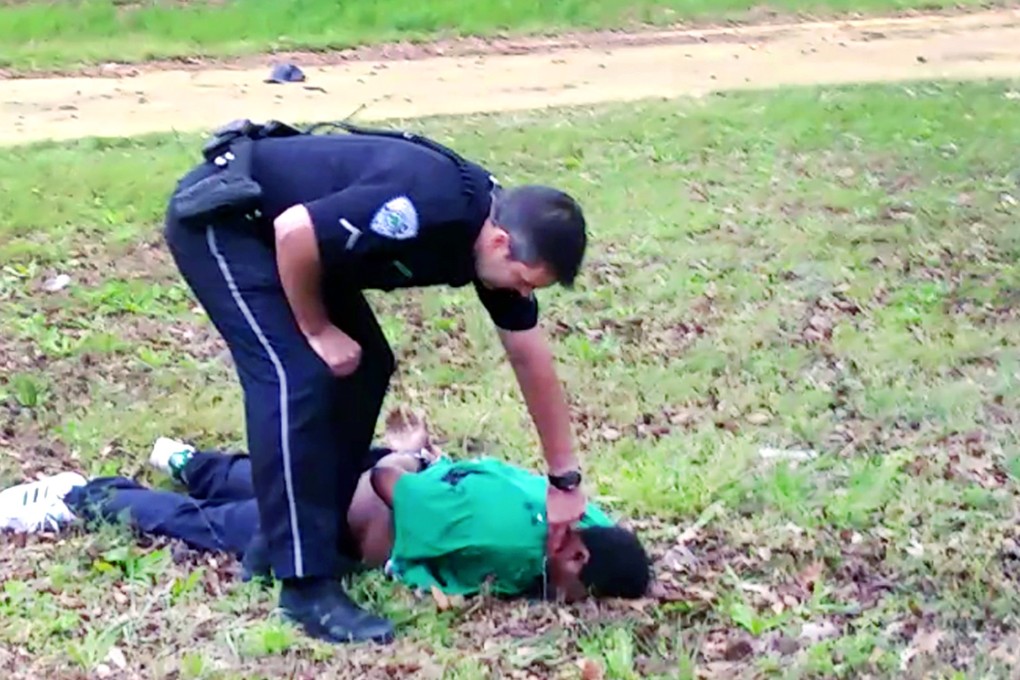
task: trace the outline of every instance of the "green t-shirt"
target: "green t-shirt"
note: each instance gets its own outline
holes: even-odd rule
[[[398,480],[393,493],[394,539],[390,568],[395,577],[410,587],[428,589],[434,586],[446,594],[474,595],[487,585],[490,592],[503,595],[519,595],[535,584],[544,572],[546,552],[546,478],[495,459],[480,458],[466,461],[439,460],[421,473],[404,475]],[[590,502],[578,526],[610,526],[615,523],[600,509]]]

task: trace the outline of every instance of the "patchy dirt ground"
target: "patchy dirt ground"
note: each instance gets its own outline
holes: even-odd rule
[[[1006,9],[982,13],[822,22],[629,34],[576,35],[556,40],[459,41],[440,48],[380,49],[353,59],[350,54],[338,56],[339,64],[322,55],[289,55],[307,70],[305,83],[278,85],[264,83],[271,59],[213,66],[199,63],[137,67],[112,64],[96,72],[69,78],[7,78],[0,89],[0,145],[89,136],[120,136],[172,130],[191,131],[206,129],[237,117],[330,120],[352,115],[365,120],[501,111],[700,94],[721,90],[810,84],[1020,76],[1020,9]]]

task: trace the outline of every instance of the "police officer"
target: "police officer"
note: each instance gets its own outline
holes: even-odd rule
[[[498,331],[541,439],[550,481],[546,507],[552,549],[586,508],[577,459],[572,447],[568,409],[549,347],[539,327],[535,290],[555,284],[571,285],[580,268],[586,244],[585,219],[575,200],[554,188],[527,185],[503,191],[485,169],[425,137],[349,128],[341,134],[272,134],[246,121],[207,146],[206,160],[179,181],[166,214],[165,236],[178,268],[230,349],[243,390],[247,433],[262,533],[274,574],[283,581],[280,608],[315,637],[335,641],[392,640],[392,624],[357,607],[345,593],[339,579],[353,568],[353,542],[345,518],[396,362],[362,291],[436,285],[473,286]]]

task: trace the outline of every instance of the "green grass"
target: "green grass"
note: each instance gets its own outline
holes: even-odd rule
[[[1004,677],[1016,649],[1020,448],[1020,207],[1015,149],[1005,141],[1020,137],[1019,82],[850,87],[720,95],[701,100],[421,122],[414,124],[488,165],[507,183],[536,179],[561,185],[581,197],[591,219],[593,246],[578,289],[543,294],[543,308],[575,407],[577,433],[593,490],[611,511],[634,519],[657,559],[658,596],[638,608],[616,603],[556,608],[468,601],[446,612],[374,574],[357,581],[357,596],[400,622],[400,642],[388,652],[314,645],[270,614],[275,596],[236,582],[229,559],[180,555],[162,543],[142,545],[114,530],[2,546],[0,564],[0,666],[8,677],[54,677],[68,667],[90,676],[123,660],[139,676],[233,677],[580,677],[584,658],[604,668],[607,677]],[[174,271],[158,233],[163,202],[175,179],[198,156],[198,138],[158,136],[13,148],[0,161],[0,316],[2,480],[74,467],[90,473],[142,475],[146,449],[157,433],[231,447],[244,441],[240,396],[220,343]],[[373,297],[402,366],[388,403],[425,407],[454,456],[472,445],[529,465],[539,460],[535,439],[489,324],[469,291],[432,290]],[[819,457],[801,462],[764,460],[760,447],[815,449]],[[74,280],[61,292],[44,293],[39,286],[59,272]]]
[[[565,29],[618,28],[643,24],[665,24],[681,20],[737,18],[762,4],[745,0],[506,0],[466,3],[459,0],[433,0],[421,3],[406,3],[401,0],[367,0],[340,3],[327,0],[291,0],[268,3],[257,0],[235,0],[227,2],[127,2],[107,0],[58,1],[0,3],[0,67],[27,70],[73,67],[81,63],[124,62],[188,56],[226,57],[278,50],[326,50],[398,40],[420,41],[440,37],[510,33],[523,34]],[[984,5],[981,0],[772,0],[766,7],[780,12],[841,13]]]

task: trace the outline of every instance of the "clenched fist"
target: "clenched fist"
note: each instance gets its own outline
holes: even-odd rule
[[[339,377],[344,377],[353,373],[359,365],[362,350],[359,344],[338,328],[332,325],[327,325],[318,333],[308,336],[308,341],[312,348],[327,365],[332,373]]]

